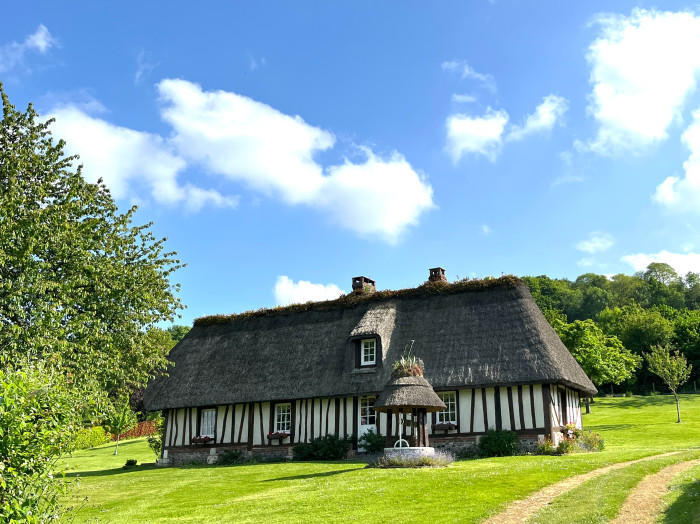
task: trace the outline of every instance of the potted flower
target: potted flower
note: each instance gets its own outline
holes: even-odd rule
[[[211,442],[215,439],[214,438],[209,436],[204,436],[199,435],[192,437],[191,442],[193,444],[206,444]]]
[[[268,440],[279,440],[280,442],[285,439],[289,437],[289,434],[283,431],[279,431],[281,432],[269,432],[267,436]]]
[[[433,431],[443,431],[446,433],[450,430],[458,429],[455,423],[449,422],[443,422],[441,423],[437,423],[432,425]]]

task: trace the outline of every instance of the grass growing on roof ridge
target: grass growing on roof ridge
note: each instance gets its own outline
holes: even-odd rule
[[[599,453],[585,453],[559,457],[527,456],[458,461],[446,469],[368,469],[358,461],[280,463],[237,466],[192,466],[172,468],[141,466],[128,470],[120,469],[125,460],[150,454],[144,440],[129,441],[130,449],[113,458],[111,446],[77,452],[67,460],[69,476],[82,470],[80,484],[74,487],[65,504],[76,507],[75,521],[140,522],[160,522],[174,519],[185,522],[219,521],[268,522],[333,522],[359,520],[371,522],[391,521],[424,522],[426,515],[441,521],[478,522],[500,511],[511,501],[524,498],[543,487],[571,476],[614,463],[698,445],[700,433],[700,395],[682,395],[681,404],[686,422],[675,425],[675,405],[671,396],[596,399],[592,414],[584,416],[585,428],[600,432],[606,440],[606,450]]]
[[[514,288],[523,283],[521,279],[511,274],[497,278],[490,278],[478,280],[463,280],[455,283],[439,282],[427,282],[417,287],[398,290],[386,290],[369,293],[350,293],[333,300],[295,304],[270,308],[264,308],[233,314],[222,314],[206,316],[195,319],[194,326],[204,326],[227,323],[231,321],[306,311],[325,311],[340,308],[350,307],[362,303],[380,301],[392,298],[407,297],[424,297],[442,294],[454,294],[469,291],[477,292],[499,287]]]

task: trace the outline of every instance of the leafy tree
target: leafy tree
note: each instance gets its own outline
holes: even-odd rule
[[[635,370],[641,362],[641,357],[635,355],[625,348],[620,340],[615,336],[606,335],[591,319],[582,321],[578,320],[568,324],[564,323],[556,323],[555,328],[560,337],[571,353],[595,385],[600,386],[604,384],[619,384],[633,376]]]
[[[103,422],[104,426],[111,434],[116,436],[116,441],[114,455],[118,454],[119,436],[134,427],[137,423],[136,415],[131,409],[128,398],[120,398],[115,401],[111,410]]]
[[[673,335],[673,324],[657,310],[646,309],[634,304],[620,308],[607,308],[598,315],[596,322],[605,333],[616,336],[622,341],[624,346],[637,354],[641,354],[649,350],[652,346],[669,344]]]
[[[58,505],[58,497],[64,492],[68,484],[55,482],[52,475],[56,461],[62,452],[72,445],[74,432],[80,427],[84,399],[83,392],[78,390],[63,376],[50,367],[39,363],[18,365],[17,362],[0,367],[0,521],[37,523],[55,519]]]
[[[183,339],[188,332],[192,329],[188,326],[180,325],[174,325],[167,329],[167,330],[171,337],[174,342],[176,343]]]
[[[650,353],[645,355],[650,371],[659,376],[670,389],[676,402],[677,412],[677,423],[681,422],[679,403],[678,389],[687,381],[690,376],[692,367],[683,356],[679,354],[677,350],[672,353],[668,347],[655,346]]]
[[[691,379],[695,377],[700,366],[700,310],[681,310],[674,322],[673,346],[678,348],[681,353],[686,357],[693,367],[693,375],[691,375]]]
[[[30,104],[25,113],[16,110],[0,86],[4,116],[0,125],[0,347],[6,359],[15,360],[25,357],[50,361],[70,372],[76,381],[94,380],[102,390],[113,391],[146,384],[147,380],[165,368],[167,361],[164,353],[148,341],[148,328],[159,322],[171,320],[181,305],[168,278],[181,266],[173,253],[164,252],[164,239],[157,240],[149,230],[150,224],[135,227],[132,223],[136,207],[121,214],[103,182],[89,184],[81,177],[81,168],[72,168],[77,157],[65,157],[63,141],[54,142],[49,129],[52,121],[42,122]]]

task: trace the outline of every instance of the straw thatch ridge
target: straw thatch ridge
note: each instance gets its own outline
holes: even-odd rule
[[[446,409],[444,402],[440,399],[426,379],[419,376],[410,376],[391,379],[386,385],[374,404],[377,411],[387,411],[396,408],[424,408],[429,412],[438,411],[442,411]]]
[[[543,316],[524,284],[516,278],[487,280],[474,287],[462,284],[421,286],[414,291],[380,292],[345,302],[306,304],[297,310],[288,308],[258,314],[240,315],[213,322],[197,322],[184,339],[175,346],[168,357],[176,364],[168,369],[168,374],[152,381],[145,393],[145,406],[149,410],[247,402],[379,393],[390,378],[390,362],[397,361],[409,340],[415,340],[413,351],[426,362],[425,377],[436,390],[542,383],[559,383],[589,394],[596,393],[596,389]],[[351,334],[374,335],[378,338],[376,368],[356,369],[355,360],[356,341]]]

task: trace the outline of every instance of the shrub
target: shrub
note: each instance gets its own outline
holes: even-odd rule
[[[216,463],[220,465],[228,465],[243,464],[249,460],[241,450],[228,450],[219,455]]]
[[[574,424],[568,424],[563,432],[563,439],[557,447],[557,452],[561,454],[580,452],[602,451],[604,448],[604,442],[600,434],[589,431],[585,432],[581,429],[576,428]]]
[[[517,455],[519,448],[519,442],[516,432],[501,430],[488,430],[486,434],[481,438],[478,444],[478,448],[481,455],[488,457]]]
[[[73,445],[73,449],[78,450],[92,448],[110,442],[111,439],[109,435],[102,426],[92,426],[94,427],[83,428],[78,431],[75,437]]]
[[[137,464],[137,460],[135,459],[127,459],[123,467],[123,469],[128,469],[136,466]]]
[[[350,439],[346,438],[340,438],[334,435],[326,435],[326,436],[314,439],[309,443],[301,443],[294,446],[293,450],[294,458],[298,460],[336,460],[345,458],[351,443]]]
[[[557,454],[557,448],[553,444],[551,439],[548,438],[543,441],[538,443],[536,450],[536,455],[553,455]]]
[[[455,452],[455,458],[459,460],[464,460],[477,458],[479,455],[477,446],[468,445],[470,446],[459,447]]]
[[[433,456],[411,457],[392,456],[392,457],[383,456],[379,458],[377,462],[373,464],[374,467],[387,468],[418,467],[444,467],[454,462],[454,455],[446,451],[436,451]]]
[[[589,431],[583,432],[577,438],[577,443],[580,448],[585,451],[602,451],[605,446],[604,441],[600,434]]]
[[[558,454],[566,454],[574,452],[578,449],[575,443],[575,440],[567,438],[563,438],[559,443],[556,449]]]
[[[368,430],[358,441],[358,445],[363,448],[364,448],[366,452],[371,453],[381,452],[386,446],[386,438],[383,436],[378,434],[372,430]]]
[[[632,397],[633,395],[632,391],[626,391],[625,393],[625,397]]]
[[[153,419],[153,423],[155,428],[155,432],[151,435],[147,437],[147,441],[149,446],[157,457],[161,456],[162,449],[163,427],[163,416],[159,414]]]

